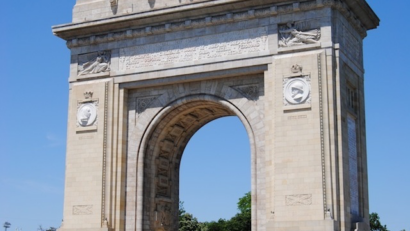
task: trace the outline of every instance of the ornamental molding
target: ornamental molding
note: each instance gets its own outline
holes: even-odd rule
[[[281,5],[255,9],[239,12],[216,15],[200,18],[190,19],[157,25],[150,25],[145,27],[135,28],[114,32],[84,37],[75,38],[67,40],[67,47],[71,48],[91,45],[110,42],[142,37],[150,35],[161,34],[177,31],[188,30],[188,29],[205,27],[213,25],[224,24],[238,21],[242,21],[256,18],[260,18],[292,13],[295,12],[301,12],[328,7],[338,10],[353,26],[363,38],[367,35],[367,29],[353,12],[347,4],[339,0],[316,0],[314,1],[309,1],[299,2]]]

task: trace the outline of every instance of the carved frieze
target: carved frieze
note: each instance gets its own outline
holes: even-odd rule
[[[289,206],[296,206],[307,205],[311,205],[312,203],[312,195],[310,194],[298,194],[296,195],[287,195],[286,198],[286,205]]]
[[[183,64],[189,62],[203,62],[206,60],[214,59],[257,52],[267,51],[268,47],[267,40],[267,27],[262,27],[218,34],[166,42],[158,44],[151,44],[120,49],[119,70],[122,71],[133,70],[142,68],[178,64]]]
[[[78,74],[79,76],[95,74],[103,73],[108,72],[110,71],[111,53],[110,51],[105,51],[101,52],[97,52],[79,55],[78,58]]]
[[[320,39],[321,35],[320,29],[312,29],[310,23],[302,22],[297,23],[288,23],[285,25],[279,25],[279,47],[289,47],[297,45],[312,44],[318,43]]]
[[[298,105],[308,103],[310,103],[310,94],[311,90],[310,81],[310,77],[308,76],[302,76],[300,77],[285,78],[284,81],[284,86],[283,90],[284,96],[284,104],[285,106],[290,105]]]

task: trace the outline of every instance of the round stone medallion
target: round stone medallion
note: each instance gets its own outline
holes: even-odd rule
[[[308,98],[310,93],[310,87],[306,80],[303,78],[293,78],[287,82],[284,88],[284,93],[286,101],[291,104],[295,105],[304,103]]]
[[[93,125],[96,119],[97,115],[97,113],[95,105],[91,103],[85,103],[87,104],[82,104],[79,108],[77,112],[77,121],[80,126],[85,127]]]

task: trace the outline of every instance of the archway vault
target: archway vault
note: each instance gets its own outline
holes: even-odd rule
[[[134,96],[146,94],[137,90],[129,92],[130,105],[134,105],[136,118],[129,118],[129,121],[135,121],[135,126],[147,128],[140,135],[140,143],[137,150],[138,156],[135,160],[136,167],[132,166],[132,162],[128,161],[128,166],[136,171],[128,175],[137,175],[135,189],[128,188],[126,192],[135,192],[134,198],[128,197],[127,202],[127,212],[133,204],[128,202],[135,199],[135,220],[143,222],[131,224],[126,224],[127,228],[135,227],[136,230],[177,230],[179,197],[179,167],[183,152],[190,138],[203,126],[213,120],[227,116],[238,116],[244,125],[248,134],[251,147],[252,192],[255,207],[253,217],[255,227],[257,213],[256,204],[256,196],[257,175],[255,171],[257,163],[256,159],[258,146],[255,141],[255,129],[258,134],[262,135],[261,131],[265,126],[260,126],[260,121],[255,115],[263,114],[263,104],[258,100],[263,97],[263,75],[256,75],[251,78],[239,77],[216,81],[207,81],[197,83],[203,86],[214,86],[209,88],[205,87],[200,91],[190,94],[186,94],[192,88],[196,88],[196,86],[189,84],[174,85],[165,90],[153,91],[159,93],[153,101],[148,100],[143,110],[138,109],[139,97]],[[129,124],[130,136],[128,141],[131,148],[135,136],[134,125]],[[177,89],[182,87],[186,93],[180,95],[169,94],[169,89]],[[134,110],[129,113],[134,116]],[[263,146],[258,149],[263,151]]]
[[[184,149],[190,139],[202,126],[211,121],[220,117],[236,115],[233,111],[226,106],[215,101],[214,97],[207,96],[208,100],[199,99],[193,100],[196,98],[204,98],[199,96],[189,96],[193,101],[178,106],[162,118],[155,128],[150,136],[145,152],[145,167],[144,175],[154,177],[145,177],[144,186],[145,199],[144,204],[144,210],[154,214],[149,221],[150,230],[177,230],[178,218],[179,186],[179,175],[180,163]]]

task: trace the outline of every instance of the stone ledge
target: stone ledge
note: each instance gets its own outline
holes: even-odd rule
[[[76,130],[77,133],[88,132],[92,132],[97,131],[97,126],[90,126],[86,127],[77,127]]]
[[[97,73],[95,74],[81,75],[77,75],[77,78],[78,80],[93,79],[105,77],[109,77],[110,75],[110,71],[106,71],[108,72]]]
[[[312,50],[316,48],[321,48],[321,43],[319,42],[315,44],[309,44],[297,45],[289,47],[282,47],[278,48],[278,53],[288,53],[299,52],[305,50]]]
[[[283,108],[284,112],[288,113],[291,112],[299,111],[304,110],[310,110],[311,108],[311,104],[307,103],[299,105],[284,105]]]
[[[193,79],[200,80],[212,78],[213,75],[208,74],[214,72],[219,72],[218,76],[231,76],[231,74],[238,75],[245,73],[259,73],[266,70],[266,65],[272,62],[272,56],[267,56],[265,57],[257,57],[249,59],[235,60],[229,60],[229,67],[227,67],[227,62],[211,63],[201,65],[193,67],[191,66],[165,70],[158,70],[150,72],[134,74],[126,76],[119,76],[113,79],[115,83],[124,83],[137,81],[142,84],[144,83],[149,85],[154,84],[156,85],[160,83],[164,84],[166,82],[169,84],[176,83],[172,81],[182,82]],[[238,72],[234,70],[242,70]],[[170,79],[170,77],[176,77],[175,78]]]

